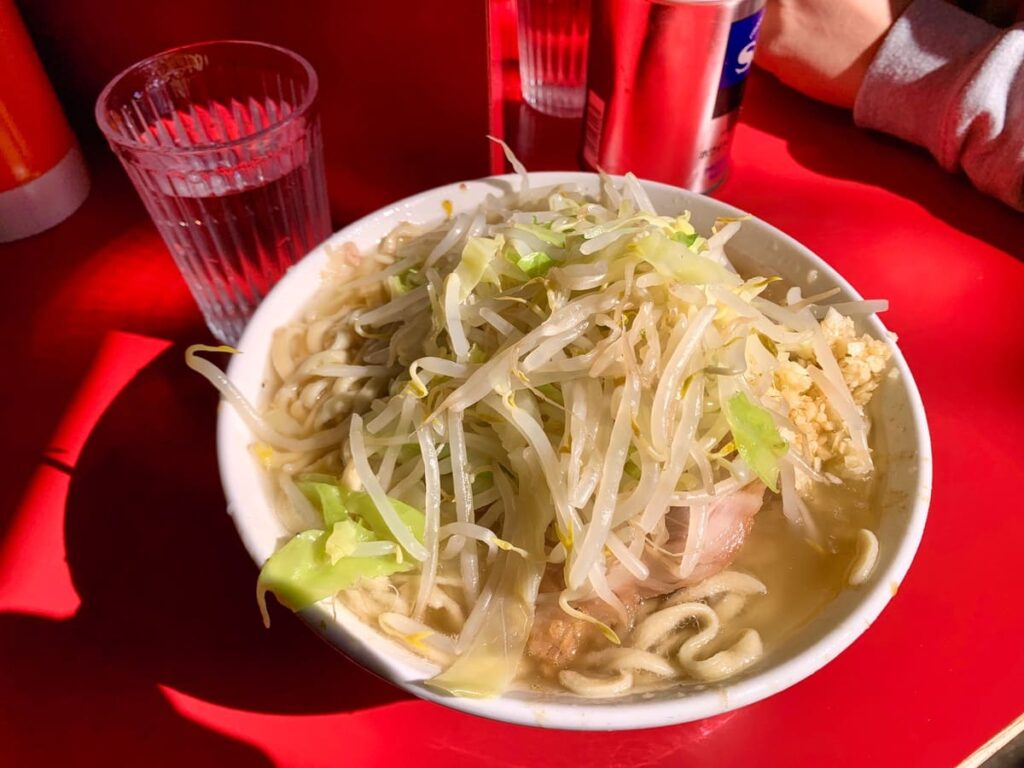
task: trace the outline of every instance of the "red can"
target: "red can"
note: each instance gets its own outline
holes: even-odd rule
[[[594,0],[590,41],[587,95],[584,126],[583,161],[590,167],[617,174],[633,171],[636,175],[702,192],[710,191],[723,181],[728,169],[731,141],[764,9],[765,0]]]

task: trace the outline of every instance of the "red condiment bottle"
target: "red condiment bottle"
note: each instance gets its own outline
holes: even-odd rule
[[[0,243],[30,236],[58,224],[77,209],[88,195],[89,179],[81,154],[37,54],[12,0],[0,0]]]

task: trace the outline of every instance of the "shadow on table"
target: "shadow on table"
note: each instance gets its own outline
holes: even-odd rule
[[[44,313],[47,298],[66,283],[67,277],[86,254],[97,253],[126,226],[125,221],[134,223],[131,207],[133,203],[112,184],[106,165],[92,167],[93,190],[80,210],[67,221],[32,238],[0,245],[0,257],[4,265],[4,289],[0,309],[0,327],[12,330],[5,337],[6,354],[9,361],[25,361],[30,367],[31,387],[9,375],[0,384],[0,424],[18,433],[18,439],[5,441],[0,447],[4,481],[0,486],[0,537],[6,531],[40,454],[44,451],[61,414],[51,404],[65,402],[77,383],[69,376],[40,375],[57,345],[34,344],[33,331],[38,324],[51,322],[72,333],[60,336],[60,365],[64,371],[85,367],[95,351],[95,343],[78,336],[71,345],[64,340],[79,328],[68,328],[68,311],[59,318]],[[88,322],[76,316],[76,325],[89,331]],[[123,219],[113,219],[113,210],[120,210]],[[68,242],[74,242],[75,248],[66,247]]]
[[[856,127],[850,112],[816,102],[783,85],[771,76],[758,70],[753,73],[743,108],[743,122],[784,140],[795,162],[819,174],[851,180],[888,190],[918,203],[939,219],[1024,261],[1024,215],[974,189],[965,176],[948,173],[924,150],[890,136]],[[800,115],[801,119],[793,119],[792,114]]]
[[[402,699],[406,696],[348,661],[311,635],[292,615],[274,605],[272,630],[263,630],[254,598],[256,570],[243,548],[227,514],[218,479],[211,420],[217,398],[213,388],[183,365],[180,348],[172,348],[131,382],[109,408],[90,437],[73,473],[66,509],[65,533],[68,565],[82,605],[73,617],[63,622],[19,614],[0,614],[0,657],[7,659],[0,681],[0,701],[4,701],[0,741],[18,745],[19,766],[61,765],[73,753],[75,765],[267,765],[269,760],[257,750],[195,724],[176,713],[157,685],[163,685],[218,706],[284,714],[350,711]]]

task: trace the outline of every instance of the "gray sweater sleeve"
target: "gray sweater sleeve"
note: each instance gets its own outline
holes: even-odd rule
[[[853,107],[856,124],[883,131],[928,148],[947,171],[962,169],[978,188],[1024,211],[1024,23],[1000,30],[942,0],[915,0],[890,30],[867,73]]]

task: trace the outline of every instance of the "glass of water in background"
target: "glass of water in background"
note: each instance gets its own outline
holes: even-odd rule
[[[518,0],[518,26],[520,71],[523,97],[527,103],[542,113],[557,117],[580,117],[583,113],[587,68],[587,55],[590,26],[591,0]]]
[[[272,45],[242,41],[219,41],[186,46],[158,54],[125,70],[104,89],[97,102],[95,118],[143,200],[215,336],[227,343],[236,343],[255,307],[286,270],[331,233],[317,102],[317,76],[310,64],[297,54]]]

